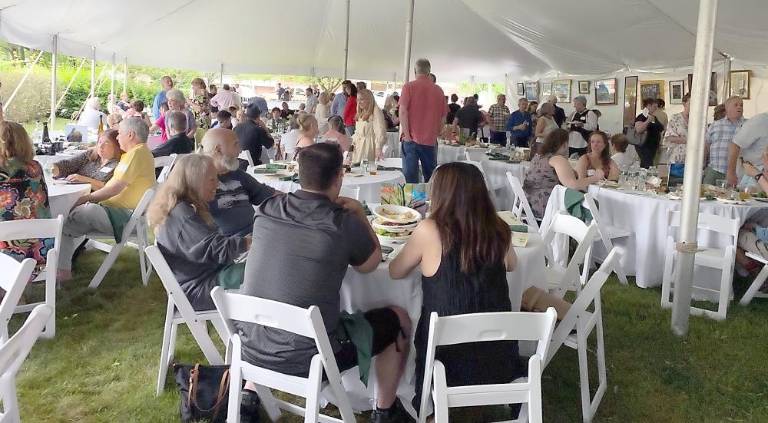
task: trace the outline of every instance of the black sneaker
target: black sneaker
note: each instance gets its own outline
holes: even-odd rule
[[[406,412],[398,397],[390,408],[382,410],[377,408],[372,411],[370,417],[370,423],[410,423],[416,421]]]
[[[260,423],[260,400],[256,392],[248,390],[243,390],[240,408],[241,422],[244,423]]]
[[[81,254],[85,251],[87,243],[88,243],[89,239],[85,238],[77,247],[74,251],[72,257],[72,262],[74,263]]]

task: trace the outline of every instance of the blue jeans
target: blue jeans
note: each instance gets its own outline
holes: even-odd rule
[[[419,144],[413,141],[402,140],[401,147],[403,166],[403,173],[407,183],[418,183],[419,179],[418,170],[420,161],[424,179],[424,182],[428,182],[436,166],[436,146],[428,146]]]
[[[499,132],[491,130],[490,136],[490,142],[494,144],[498,144],[504,146],[506,146],[507,142],[506,132],[502,131],[503,132]]]

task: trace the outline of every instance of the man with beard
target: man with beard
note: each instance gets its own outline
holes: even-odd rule
[[[279,192],[257,181],[251,176],[239,168],[240,164],[238,158],[241,151],[236,134],[231,130],[223,128],[213,128],[206,133],[202,140],[203,153],[213,158],[218,175],[219,181],[215,199],[209,204],[209,210],[221,233],[228,236],[235,235],[249,235],[252,231],[254,212],[254,207]]]

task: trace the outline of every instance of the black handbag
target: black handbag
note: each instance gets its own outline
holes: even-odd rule
[[[182,422],[189,423],[204,419],[212,423],[226,423],[229,388],[229,366],[225,365],[214,366],[174,364],[173,366],[176,382],[180,392],[180,413]]]

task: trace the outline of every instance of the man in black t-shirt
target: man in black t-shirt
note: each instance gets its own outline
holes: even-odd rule
[[[460,109],[462,107],[457,104],[458,98],[457,94],[452,94],[450,98],[451,102],[447,105],[449,110],[446,116],[446,123],[450,125],[454,123],[454,121],[456,114]]]
[[[655,156],[660,144],[661,136],[665,128],[656,118],[654,114],[659,104],[656,99],[647,98],[642,101],[644,111],[635,118],[635,129],[637,133],[647,133],[645,141],[642,146],[637,146],[636,150],[640,158],[640,163],[641,167],[646,168],[653,166]]]
[[[255,165],[261,164],[261,154],[262,148],[270,148],[274,145],[274,141],[267,131],[265,125],[260,119],[261,111],[257,105],[252,103],[248,105],[245,114],[247,118],[244,122],[239,123],[234,129],[239,141],[242,150],[246,150],[250,152],[253,161]]]

